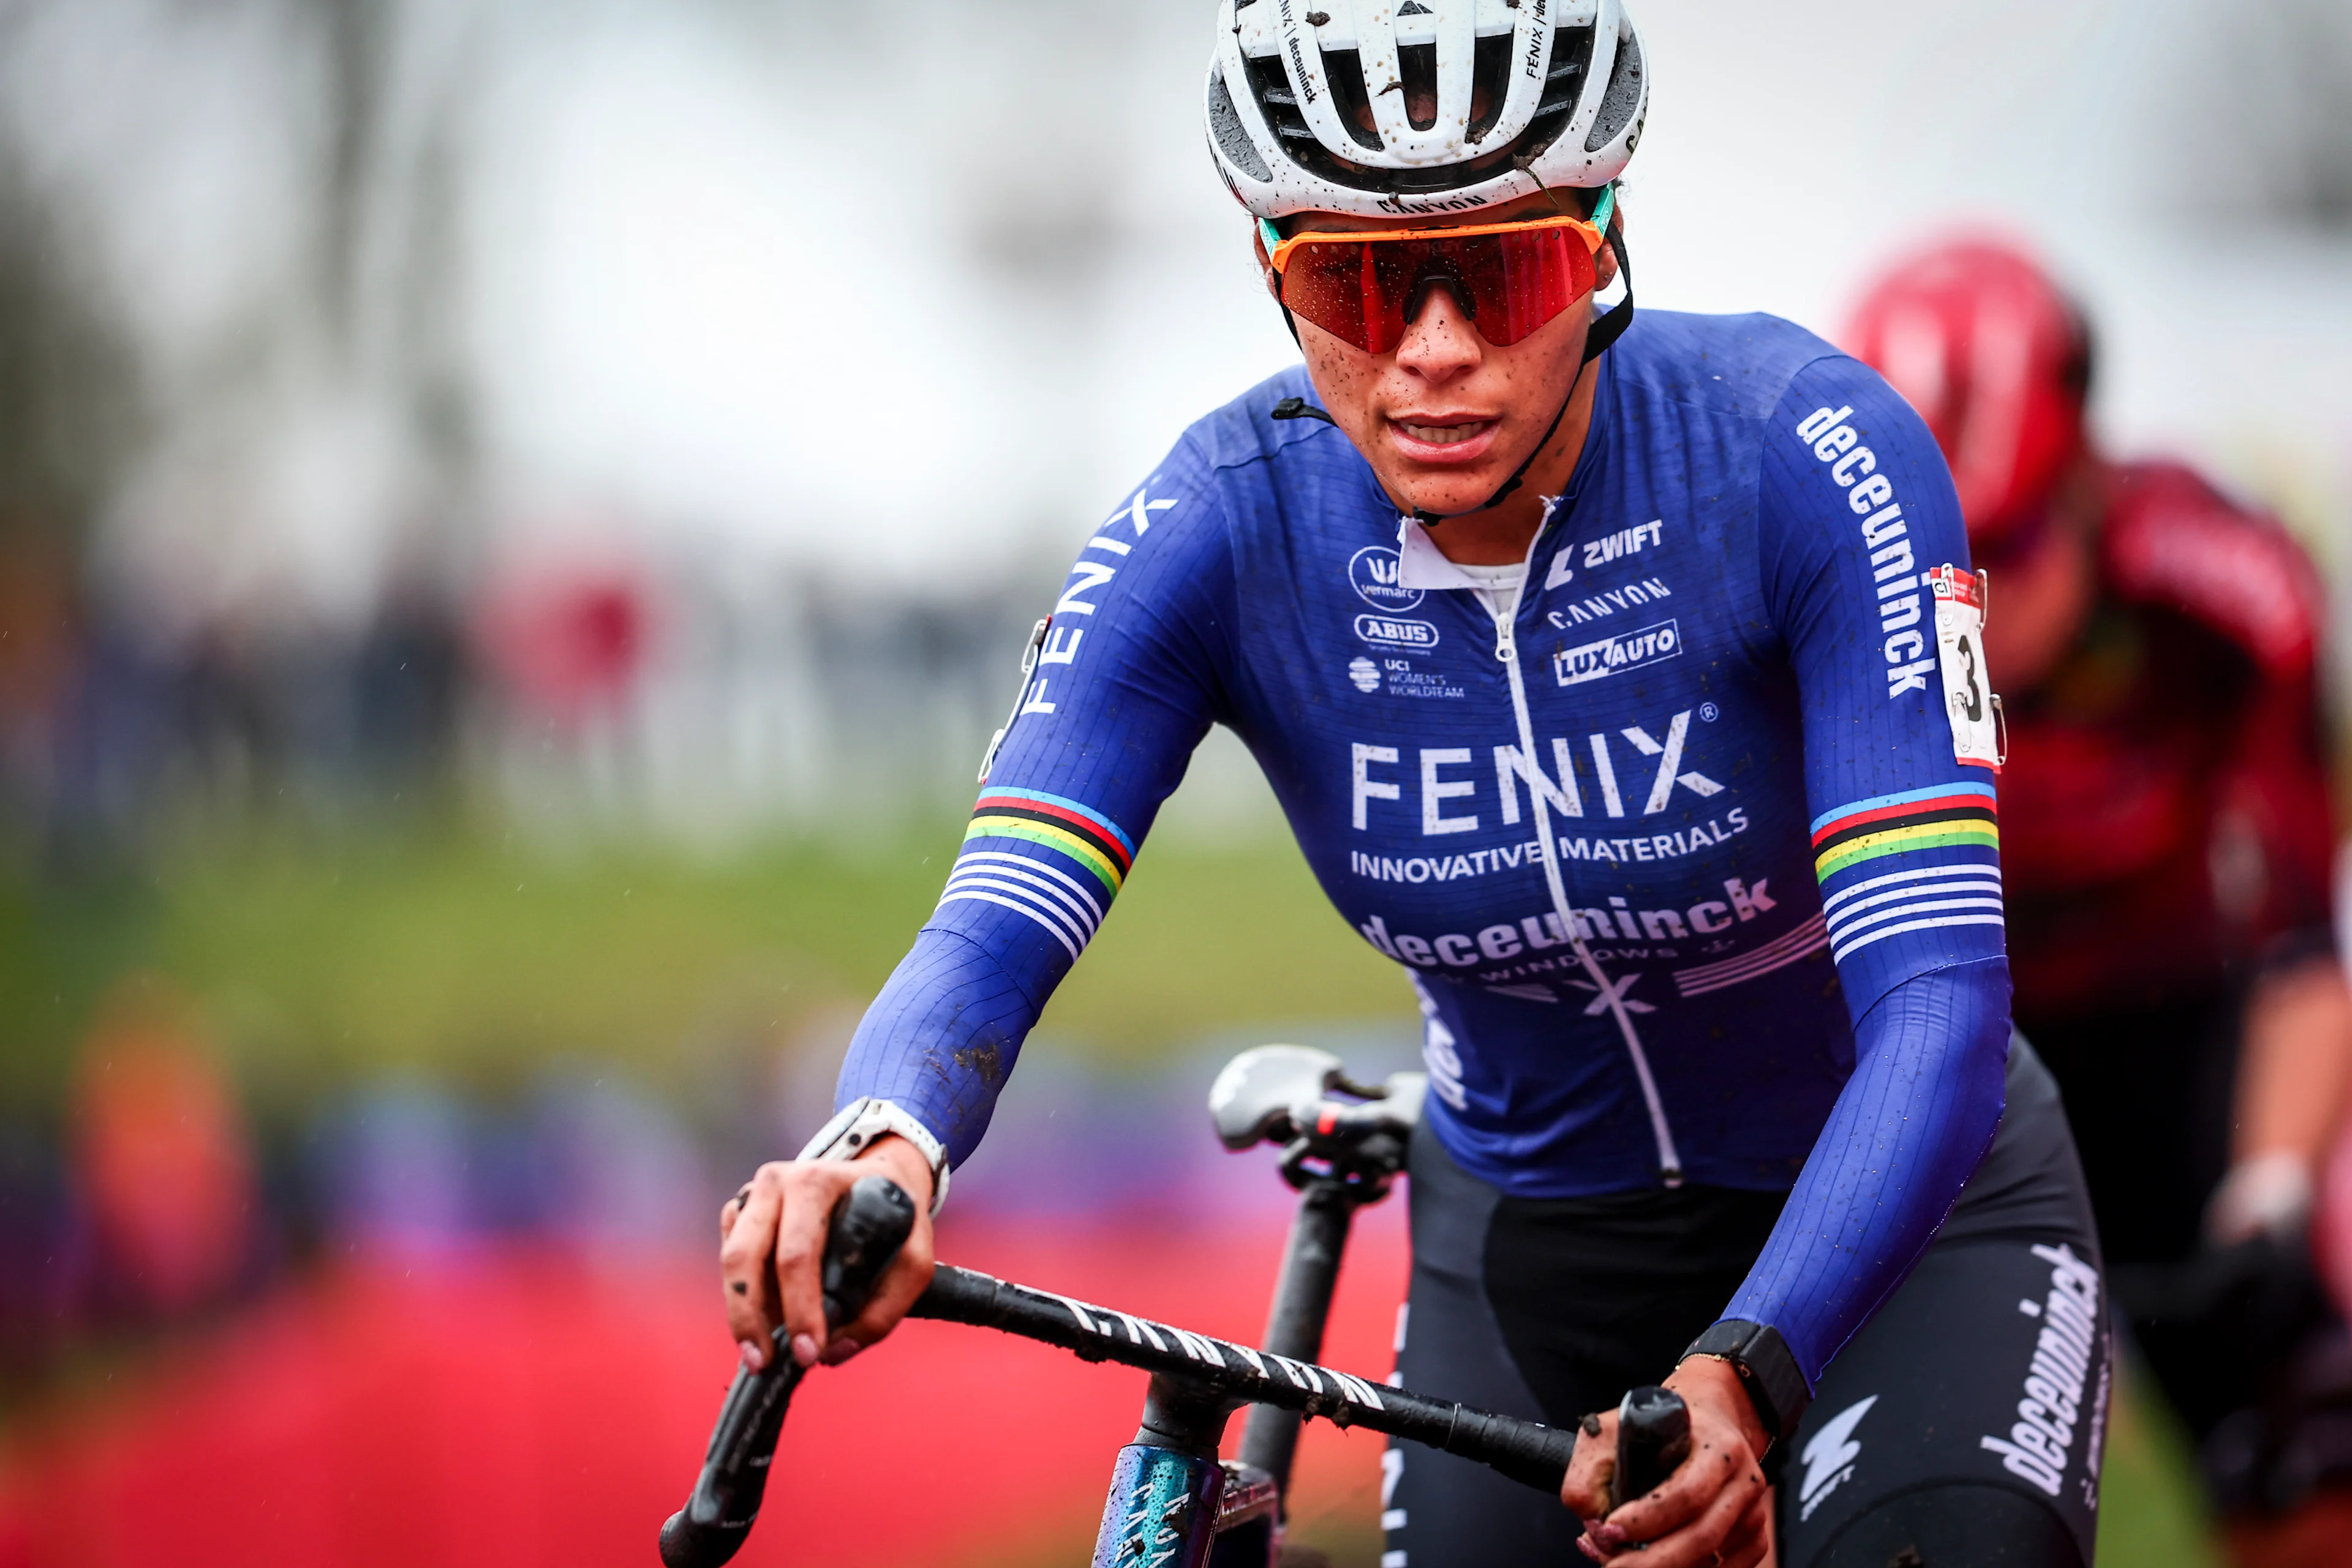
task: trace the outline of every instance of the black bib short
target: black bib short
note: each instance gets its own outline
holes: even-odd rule
[[[1993,1146],[1915,1271],[1832,1363],[1800,1430],[1777,1456],[1779,1552],[1782,1568],[2084,1568],[2092,1561],[2112,1349],[2101,1258],[2079,1163],[2053,1079],[2021,1038],[2011,1045],[2004,1118]],[[1424,1131],[1412,1145],[1410,1193],[1414,1262],[1398,1360],[1402,1384],[1418,1392],[1562,1426],[1616,1404],[1627,1388],[1664,1379],[1685,1347],[1716,1320],[1759,1251],[1785,1200],[1780,1194],[1691,1187],[1564,1200],[1514,1199],[1464,1173]],[[1417,1444],[1393,1443],[1384,1461],[1382,1568],[1498,1568],[1583,1562],[1574,1543],[1582,1525],[1553,1498]]]

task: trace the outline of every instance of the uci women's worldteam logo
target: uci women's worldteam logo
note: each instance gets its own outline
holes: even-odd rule
[[[1425,595],[1423,590],[1404,588],[1401,582],[1401,555],[1395,548],[1384,546],[1367,546],[1355,553],[1349,565],[1349,581],[1360,597],[1375,608],[1398,614],[1418,605]]]

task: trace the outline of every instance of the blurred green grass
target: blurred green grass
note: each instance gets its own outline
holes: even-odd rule
[[[2213,1539],[2184,1436],[2129,1365],[2125,1367],[2112,1405],[2102,1475],[2102,1506],[2096,1553],[2102,1568],[2222,1568],[2223,1558]]]
[[[303,1102],[360,1078],[404,1068],[495,1089],[560,1057],[622,1064],[655,1087],[702,1058],[773,1049],[814,1019],[853,1013],[882,984],[930,909],[959,843],[960,824],[945,823],[840,845],[786,839],[720,858],[617,847],[562,855],[484,833],[317,840],[289,834],[223,837],[176,845],[137,879],[47,888],[20,878],[0,888],[0,1094],[53,1101],[73,1047],[110,987],[130,975],[156,974],[194,1001],[207,1031],[250,1096]],[[1245,834],[1227,842],[1148,846],[1089,954],[1048,1007],[1046,1027],[1111,1058],[1139,1062],[1218,1028],[1259,1022],[1412,1017],[1409,987],[1332,912],[1288,841]]]

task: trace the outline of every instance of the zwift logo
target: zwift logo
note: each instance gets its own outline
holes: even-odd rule
[[[1825,1423],[1808,1442],[1801,1455],[1806,1468],[1800,1485],[1801,1520],[1809,1520],[1821,1503],[1853,1473],[1853,1462],[1862,1452],[1862,1445],[1852,1437],[1854,1429],[1880,1398],[1874,1394],[1849,1406]]]

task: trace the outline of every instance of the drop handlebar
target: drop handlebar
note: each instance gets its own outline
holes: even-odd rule
[[[1340,1426],[1361,1426],[1475,1460],[1528,1486],[1557,1492],[1574,1448],[1575,1433],[1477,1410],[1225,1342],[943,1264],[908,1315],[992,1328],[1072,1351],[1085,1360],[1113,1362],[1191,1381],[1240,1404],[1265,1404],[1330,1420]]]
[[[1262,1404],[1395,1436],[1473,1460],[1533,1488],[1557,1493],[1575,1447],[1575,1433],[1466,1407],[948,1265],[940,1265],[908,1316],[989,1328],[1068,1350],[1086,1361],[1118,1363],[1187,1383],[1234,1405]],[[663,1526],[659,1545],[666,1568],[719,1568],[737,1552],[756,1519],[790,1397],[803,1374],[781,1342],[765,1372],[737,1372],[687,1506]],[[835,1210],[824,1266],[825,1321],[836,1325],[855,1318],[912,1226],[913,1204],[898,1185],[878,1175],[858,1182]]]

